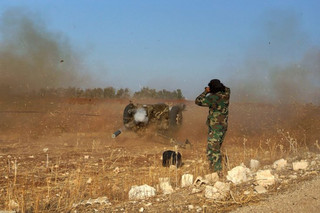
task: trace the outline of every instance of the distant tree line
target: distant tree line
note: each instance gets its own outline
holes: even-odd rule
[[[157,91],[158,90],[147,88],[149,87],[144,87],[139,91],[133,93],[133,96],[128,88],[124,88],[116,89],[112,87],[100,88],[90,88],[84,89],[73,87],[67,88],[43,88],[39,90],[38,95],[42,97],[67,97],[72,98],[70,97],[77,98],[98,98],[102,99],[105,98],[109,99],[116,98],[134,98],[141,99],[145,98],[160,99],[185,99],[182,93],[181,89],[179,89],[172,91],[165,90],[165,89]]]
[[[164,99],[184,99],[184,97],[182,94],[182,93],[181,89],[179,89],[172,91],[165,90],[165,89],[157,91],[158,90],[147,88],[149,87],[144,87],[139,91],[134,93],[133,98],[139,98],[137,99],[145,98]]]

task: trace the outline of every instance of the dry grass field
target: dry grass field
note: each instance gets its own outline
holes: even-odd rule
[[[193,145],[188,149],[179,148],[184,164],[180,169],[163,168],[161,164],[161,155],[164,150],[174,149],[167,138],[157,135],[151,128],[140,134],[128,131],[123,132],[115,139],[111,139],[111,134],[122,126],[122,113],[129,100],[69,99],[45,99],[20,97],[0,100],[0,210],[18,210],[22,212],[75,212],[94,212],[92,205],[79,207],[74,205],[84,200],[107,196],[112,205],[94,207],[103,212],[137,212],[140,207],[133,202],[128,201],[128,193],[132,185],[146,184],[156,187],[161,177],[169,177],[173,186],[178,188],[182,174],[189,173],[195,176],[202,176],[209,173],[205,156],[207,128],[205,124],[208,109],[196,106],[192,101],[185,101],[187,106],[184,112],[183,125],[173,136],[179,141],[189,140]],[[243,162],[247,165],[251,159],[257,159],[263,164],[269,164],[278,159],[292,155],[299,155],[306,151],[319,152],[320,107],[310,104],[277,105],[250,103],[231,103],[228,132],[222,150],[229,160],[224,172]],[[204,198],[195,195],[177,194],[157,197],[157,202],[153,202],[154,208],[162,212],[169,211],[184,212],[183,205],[213,205],[224,211],[233,210],[240,202],[254,202],[259,199],[255,197],[241,197],[234,194],[238,202],[222,203],[212,203]],[[150,103],[163,102],[157,100],[139,100],[138,103]],[[175,100],[167,103],[172,105]]]

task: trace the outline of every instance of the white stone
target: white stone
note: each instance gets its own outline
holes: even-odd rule
[[[230,185],[226,183],[218,181],[217,181],[214,186],[206,186],[205,191],[205,197],[210,199],[219,200],[223,200],[228,194],[230,190]]]
[[[210,183],[214,183],[218,181],[219,179],[219,177],[217,173],[215,173],[217,172],[205,175],[205,179]]]
[[[73,207],[75,207],[79,205],[87,205],[98,204],[103,205],[101,204],[107,205],[111,205],[111,204],[107,197],[105,196],[103,197],[99,197],[95,199],[90,198],[87,200],[85,200],[79,203],[75,204],[73,204]]]
[[[250,180],[251,176],[251,170],[242,165],[239,166],[235,167],[229,171],[228,170],[227,180],[229,180],[235,184],[239,184],[247,181]]]
[[[187,187],[192,185],[193,183],[193,175],[189,174],[185,174],[183,175],[182,176],[181,183],[181,187]]]
[[[289,180],[287,179],[285,180],[284,181],[283,179],[282,184],[288,184],[289,182]]]
[[[312,175],[316,175],[319,173],[316,171],[309,171],[311,172],[307,172],[302,175],[304,176]]]
[[[98,198],[94,200],[94,203],[100,204],[104,204],[111,205],[111,204],[107,197],[105,196],[103,197],[98,197]]]
[[[282,159],[275,161],[273,164],[273,168],[277,170],[281,170],[285,168],[287,165],[287,160]]]
[[[297,179],[298,178],[297,175],[289,175],[289,178],[292,179]]]
[[[139,212],[144,212],[144,208],[142,206],[139,210]]]
[[[316,161],[312,161],[311,164],[311,166],[314,166],[318,163]]]
[[[129,192],[129,200],[137,200],[144,199],[155,196],[156,192],[155,188],[152,187],[145,184],[146,185],[136,186],[132,186]]]
[[[188,209],[190,210],[194,209],[194,206],[192,205],[188,205]]]
[[[264,186],[273,185],[275,182],[275,175],[274,177],[271,173],[271,170],[259,170],[256,174],[256,180],[259,185]]]
[[[254,189],[258,194],[266,193],[267,191],[263,186],[259,185],[257,186],[255,186]]]
[[[257,170],[260,166],[260,162],[258,160],[252,159],[250,161],[250,169],[253,170]]]
[[[196,207],[196,212],[202,212],[202,208],[199,206]]]
[[[216,187],[220,193],[225,193],[230,191],[230,184],[218,181],[214,184],[215,189]]]
[[[172,170],[176,170],[177,169],[176,165],[170,165],[169,169]]]
[[[212,186],[206,186],[205,189],[205,197],[211,199],[216,199],[220,198],[220,194],[218,193],[218,189]]]
[[[120,171],[119,167],[117,167],[112,171],[116,174],[118,174]]]
[[[9,208],[13,210],[19,210],[19,204],[13,200],[10,200],[8,204]]]
[[[93,183],[92,182],[92,178],[90,177],[87,181],[86,183],[89,184]]]
[[[300,161],[294,162],[291,164],[293,165],[293,169],[294,171],[301,170],[306,170],[308,166],[308,162],[304,160]]]
[[[201,192],[202,190],[198,188],[193,188],[191,194],[193,194]]]
[[[168,178],[159,178],[159,184],[161,191],[162,189],[163,194],[170,194],[174,191],[170,183],[170,179]]]
[[[45,153],[50,149],[47,148],[43,148],[43,152]]]
[[[83,202],[84,205],[92,205],[94,203],[95,199],[93,199],[89,198],[86,202],[85,200],[85,203]]]

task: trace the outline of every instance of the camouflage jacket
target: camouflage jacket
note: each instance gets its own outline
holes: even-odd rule
[[[230,94],[230,88],[226,87],[225,92],[218,92],[214,94],[208,93],[205,91],[198,96],[195,100],[195,103],[200,106],[210,107],[209,108],[209,113],[207,123],[208,124],[213,123],[211,122],[218,123],[225,123],[227,122],[228,114],[228,110]]]

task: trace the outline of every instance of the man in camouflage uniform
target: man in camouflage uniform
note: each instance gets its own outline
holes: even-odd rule
[[[209,107],[209,114],[207,118],[207,124],[209,128],[207,142],[207,155],[210,165],[210,170],[217,171],[222,171],[221,159],[221,155],[220,148],[223,142],[227,128],[229,99],[230,97],[230,88],[226,87],[217,79],[212,79],[209,83],[204,92],[203,92],[196,98],[195,103],[200,106]]]

